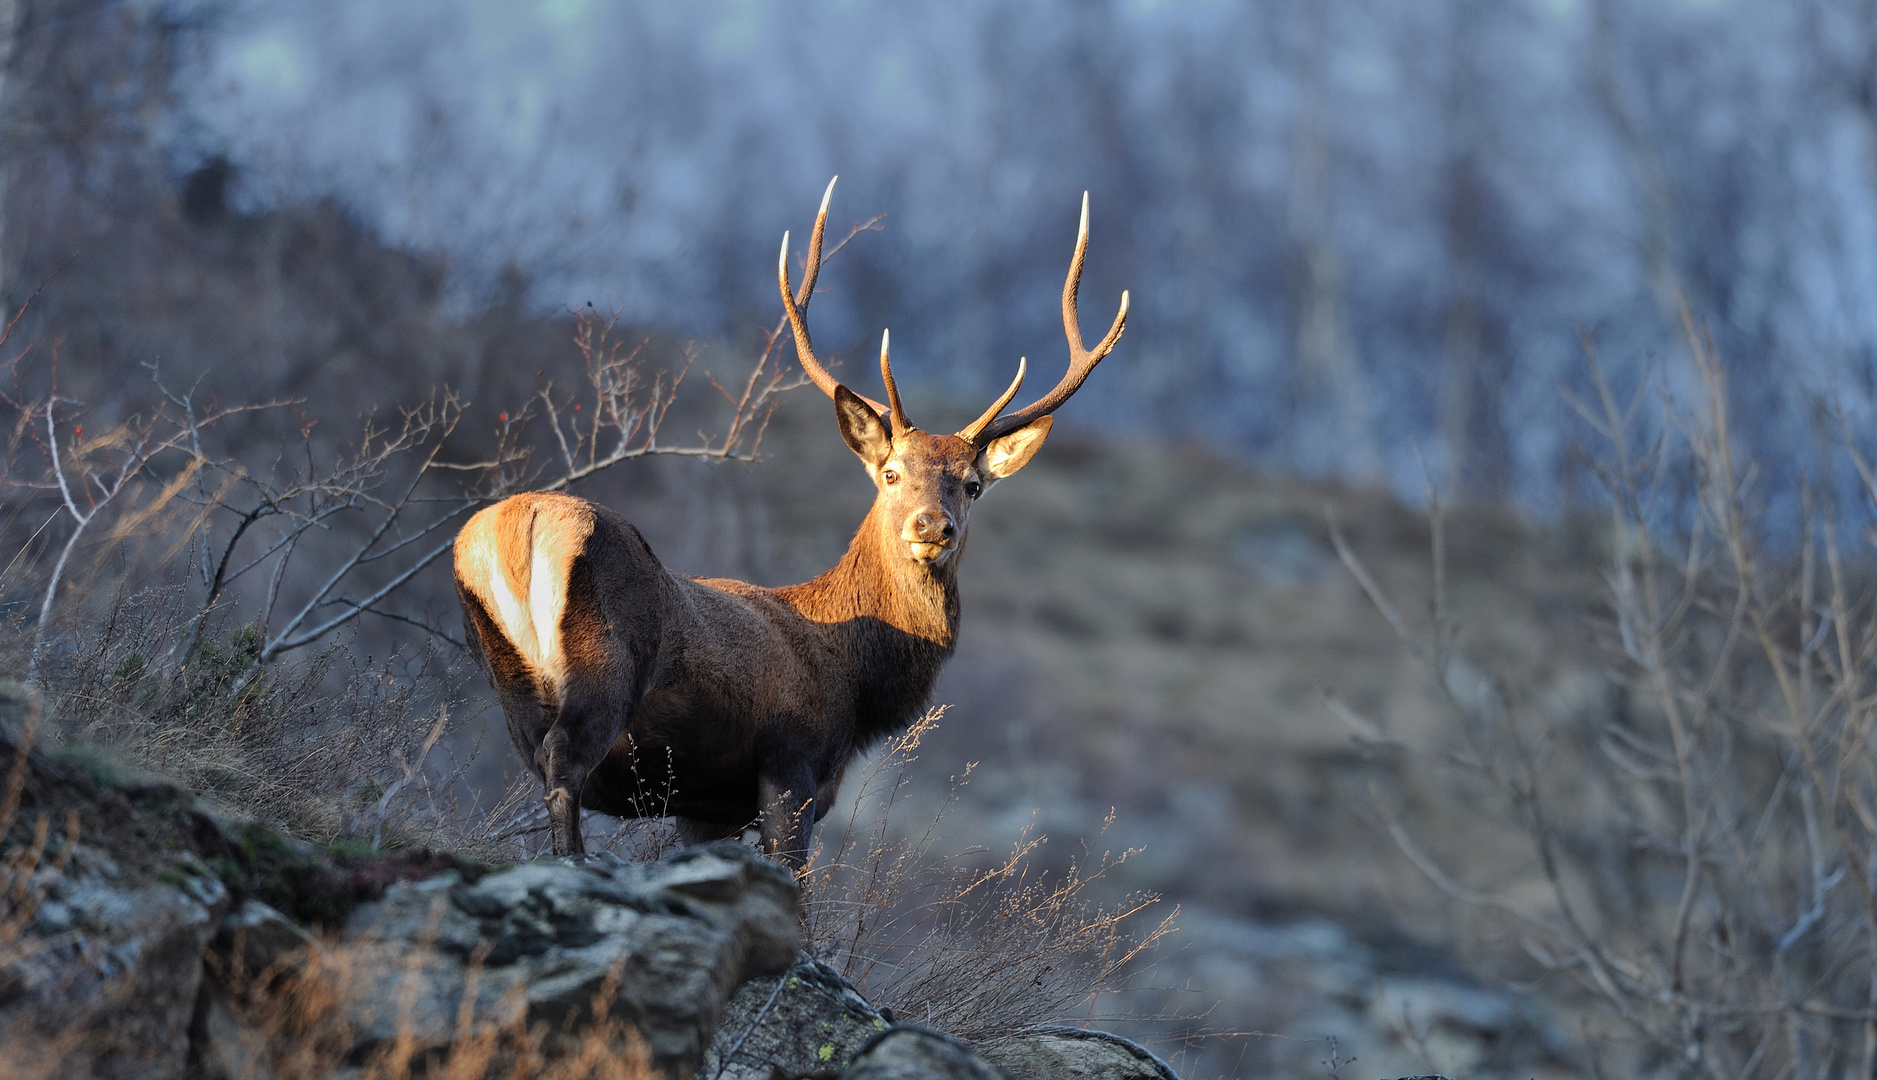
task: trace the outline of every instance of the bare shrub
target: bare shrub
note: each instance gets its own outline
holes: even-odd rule
[[[838,838],[826,828],[801,873],[805,947],[903,1019],[926,1023],[971,1040],[991,1038],[1036,1023],[1093,1015],[1101,998],[1119,991],[1135,960],[1172,931],[1177,910],[1135,932],[1135,926],[1159,901],[1154,895],[1133,896],[1113,907],[1094,899],[1099,881],[1134,852],[1075,860],[1059,875],[1044,870],[1038,857],[1046,839],[1025,829],[1005,856],[983,863],[984,848],[945,858],[937,851],[938,828],[967,777],[959,777],[935,817],[908,831],[894,818],[921,742],[937,725],[944,710],[935,709],[887,744],[861,779],[851,814]]]
[[[190,573],[171,577],[196,603],[195,638],[217,612],[236,611],[260,633],[245,679],[282,655],[321,644],[365,614],[412,624],[451,641],[446,617],[400,609],[396,601],[411,582],[445,555],[464,516],[490,501],[523,490],[562,490],[628,461],[654,456],[754,461],[778,397],[802,381],[782,364],[780,324],[769,332],[746,377],[731,389],[711,380],[729,410],[718,435],[668,436],[664,427],[696,356],[689,348],[657,357],[624,335],[616,316],[589,307],[573,313],[571,343],[579,365],[569,390],[543,376],[486,437],[460,430],[467,405],[447,389],[383,417],[368,411],[351,441],[325,438],[295,399],[229,406],[168,385],[155,364],[146,365],[150,389],[126,420],[92,419],[87,405],[60,392],[58,346],[18,348],[0,362],[0,417],[9,431],[4,462],[0,462],[0,496],[15,527],[35,521],[4,575],[9,592],[37,601],[28,674],[35,677],[48,648],[61,649],[55,608],[116,593],[106,577],[132,577],[185,564]],[[236,417],[264,432],[258,439],[215,441]],[[19,321],[18,314],[0,336],[2,351]],[[873,222],[858,225],[830,256]]]
[[[1619,1073],[1714,1077],[1817,1077],[1872,1074],[1877,1065],[1877,720],[1877,615],[1868,572],[1847,559],[1844,522],[1810,496],[1794,553],[1777,555],[1757,514],[1754,476],[1733,459],[1726,381],[1710,340],[1683,311],[1701,395],[1694,409],[1643,417],[1652,386],[1620,400],[1587,348],[1598,401],[1578,409],[1608,445],[1598,462],[1610,496],[1606,705],[1567,713],[1499,681],[1459,685],[1452,625],[1440,594],[1445,546],[1438,504],[1433,517],[1436,594],[1425,629],[1399,611],[1337,533],[1336,545],[1350,571],[1444,693],[1460,748],[1445,758],[1451,783],[1518,827],[1529,842],[1530,865],[1494,868],[1490,881],[1463,880],[1377,791],[1399,849],[1443,892],[1486,913],[1472,928],[1484,944],[1509,934],[1541,972],[1576,987],[1593,1059]],[[1877,506],[1877,479],[1846,428],[1842,448],[1864,480],[1867,513]],[[1654,418],[1655,435],[1637,435]]]
[[[103,746],[138,767],[175,778],[213,802],[316,841],[387,845],[476,846],[465,832],[467,809],[458,805],[452,789],[469,761],[455,759],[448,736],[486,707],[461,695],[461,674],[434,642],[372,663],[341,638],[310,655],[285,658],[248,677],[262,637],[252,624],[197,629],[195,613],[175,588],[158,588],[118,597],[100,618],[72,629],[69,653],[40,672],[42,693],[64,740]]]

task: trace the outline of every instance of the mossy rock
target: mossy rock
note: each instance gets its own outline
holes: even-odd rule
[[[769,1080],[773,1077],[837,1077],[862,1044],[890,1026],[890,1016],[870,1003],[836,971],[819,961],[802,961],[782,977],[752,980],[732,997],[707,1054],[702,1075],[717,1075],[720,1061],[722,1080]]]

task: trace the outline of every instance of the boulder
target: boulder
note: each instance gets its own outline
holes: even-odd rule
[[[826,964],[799,958],[798,894],[790,873],[734,841],[685,850],[654,864],[631,864],[610,856],[532,862],[498,871],[421,849],[386,853],[339,852],[289,839],[257,822],[231,820],[200,804],[190,792],[79,748],[38,753],[9,721],[0,684],[0,767],[15,776],[17,801],[0,809],[0,1075],[25,1080],[86,1077],[161,1080],[261,1080],[301,1075],[523,1075],[560,1067],[639,1075],[641,1062],[672,1077],[730,1080],[850,1076],[870,1080],[1009,1080],[1000,1060],[1029,1079],[1171,1077],[1151,1055],[1123,1040],[1069,1029],[1042,1029],[996,1042],[987,1058],[948,1035],[899,1025]]]
[[[1175,1073],[1153,1053],[1125,1038],[1104,1032],[1059,1026],[1041,1026],[991,1041],[980,1047],[983,1058],[1022,1080],[1180,1080]]]
[[[549,1059],[585,1048],[596,1038],[617,1042],[616,1053],[646,1053],[654,1066],[670,1075],[694,1075],[732,994],[748,978],[784,972],[798,949],[795,887],[787,872],[740,844],[723,843],[684,851],[655,864],[629,864],[606,855],[581,861],[539,861],[485,876],[472,886],[453,874],[390,886],[382,900],[361,905],[348,921],[322,970],[341,1005],[332,1025],[353,1043],[347,1060],[362,1061],[388,1053],[406,1055],[415,1067],[440,1058],[453,1044],[501,1033],[541,1032],[540,1053]]]
[[[225,983],[243,982],[252,977],[266,977],[296,964],[312,943],[312,936],[306,929],[266,903],[251,897],[245,899],[222,919],[206,959],[213,974]]]
[[[222,818],[177,786],[132,772],[84,749],[39,753],[0,715],[0,1002],[0,1075],[23,1080],[88,1077],[148,1080],[268,1080],[271,1076],[423,1071],[446,1057],[468,1076],[533,1071],[575,1051],[629,1070],[639,1058],[674,1076],[694,1076],[730,997],[743,982],[788,971],[798,953],[797,895],[791,874],[737,843],[691,849],[654,864],[631,865],[611,857],[530,863],[497,872],[430,852],[345,853],[296,842],[259,824]],[[20,779],[17,804],[5,805],[6,774]]]
[[[782,976],[748,981],[732,998],[706,1055],[702,1076],[719,1080],[769,1080],[773,1077],[835,1076],[864,1044],[889,1026],[889,1015],[876,1008],[836,971],[819,961],[804,960]]]
[[[880,1033],[863,1045],[845,1070],[839,1074],[840,1080],[1017,1080],[1008,1073],[987,1061],[963,1042],[942,1033],[914,1025],[906,1024],[892,1027]]]
[[[128,881],[107,856],[79,844],[63,875],[45,883],[43,899],[17,937],[0,943],[0,1044],[29,1059],[8,1062],[18,1074],[54,1077],[135,1078],[179,1076],[189,1063],[191,1019],[204,981],[203,955],[230,903],[224,884],[199,864],[180,859],[173,881]]]
[[[204,982],[202,955],[231,904],[230,890],[208,864],[184,845],[150,842],[163,828],[145,829],[140,818],[169,812],[188,794],[173,785],[143,775],[117,775],[109,789],[96,778],[94,761],[56,762],[32,746],[39,708],[31,692],[16,682],[0,682],[0,1067],[11,1077],[177,1077],[188,1065],[190,1023]]]

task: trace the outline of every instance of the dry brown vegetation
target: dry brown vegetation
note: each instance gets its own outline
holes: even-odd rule
[[[397,989],[398,1035],[372,1050],[361,1062],[347,1062],[346,1052],[358,1042],[347,998],[378,991],[376,980],[361,980],[355,949],[317,942],[258,973],[231,973],[232,990],[247,1027],[245,1043],[233,1052],[266,1073],[287,1080],[314,1080],[350,1065],[363,1080],[408,1080],[413,1076],[474,1080],[504,1076],[562,1080],[650,1080],[659,1076],[633,1026],[613,1011],[619,972],[595,989],[589,1010],[568,1015],[557,1027],[538,1021],[531,1025],[518,1000],[500,1000],[493,1007],[494,1017],[476,1013],[476,968],[472,968],[448,1049],[438,1054],[420,1054],[411,1016],[412,1002],[422,994],[423,973],[414,962]]]
[[[1127,1010],[1117,999],[1139,958],[1172,932],[1177,911],[1153,918],[1160,898],[1146,893],[1107,903],[1101,880],[1135,852],[1088,854],[1054,872],[1038,855],[1047,838],[1026,828],[1005,854],[984,848],[956,852],[938,845],[944,814],[961,795],[969,772],[955,778],[937,814],[906,822],[901,798],[922,742],[937,728],[943,710],[935,710],[883,747],[847,794],[844,818],[829,818],[800,878],[804,891],[803,921],[807,952],[835,967],[874,1001],[909,1019],[973,1040],[993,1038],[1038,1023],[1107,1018]]]

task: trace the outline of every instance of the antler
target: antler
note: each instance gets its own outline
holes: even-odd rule
[[[889,350],[889,338],[890,330],[883,329],[880,358],[881,375],[888,397],[892,430],[901,432],[911,430],[913,426],[904,411],[890,367]]]
[[[1015,396],[1024,378],[1027,361],[1027,357],[1020,357],[1018,371],[1013,381],[998,399],[974,422],[957,433],[957,437],[976,443],[980,436],[997,415]]]
[[[1110,329],[1092,351],[1084,347],[1076,304],[1088,237],[1088,195],[1084,192],[1077,241],[1062,295],[1063,319],[1070,352],[1070,366],[1062,380],[1045,396],[1015,413],[1000,418],[995,415],[1014,395],[1022,377],[1023,363],[1020,359],[1018,379],[986,414],[958,435],[980,445],[1016,430],[1042,416],[1052,413],[1075,393],[1095,367],[1112,349],[1124,330],[1129,304],[1129,292],[1122,292],[1119,310]]]
[[[830,182],[824,194],[814,226],[804,268],[804,279],[798,293],[792,290],[788,271],[789,233],[785,231],[778,266],[779,285],[796,345],[798,363],[811,380],[832,399],[838,384],[815,355],[805,321],[805,311],[812,296],[819,269],[826,218],[837,175]],[[895,406],[891,409],[863,395],[856,395],[878,413],[892,416],[896,425],[904,419],[904,412],[900,410],[887,365],[885,338],[882,340],[882,371]]]

